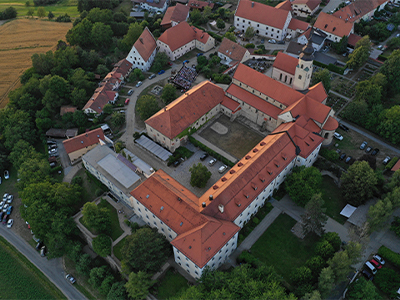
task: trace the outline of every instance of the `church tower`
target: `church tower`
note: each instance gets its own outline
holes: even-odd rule
[[[312,33],[311,31],[310,36],[307,45],[306,44],[302,50],[302,52],[299,56],[299,61],[297,66],[295,72],[293,87],[295,89],[301,91],[307,90],[309,87],[313,69],[313,63],[314,57],[313,53],[314,51],[311,40]]]

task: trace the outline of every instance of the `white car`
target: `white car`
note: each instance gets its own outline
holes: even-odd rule
[[[271,39],[267,41],[269,42],[267,43],[276,44],[276,40],[272,39]]]
[[[72,275],[68,274],[64,277],[72,284],[74,284],[76,281],[74,277]]]
[[[7,223],[7,228],[11,228],[13,224],[13,219],[9,219]]]
[[[136,87],[140,87],[142,85],[142,81],[139,81],[136,85]]]
[[[1,202],[0,203],[0,210],[2,210],[4,206],[6,203],[7,202],[3,201]]]
[[[6,201],[9,195],[10,194],[6,193],[3,195],[3,201]]]
[[[3,207],[3,212],[6,212],[9,206],[10,205],[6,203]]]
[[[335,138],[339,140],[343,140],[343,136],[340,134],[336,132],[335,131],[334,136]]]
[[[380,256],[376,254],[376,255],[373,256],[373,260],[374,259],[382,265],[383,265],[385,264],[385,260]]]
[[[9,179],[9,171],[7,170],[4,171],[4,176],[6,180]]]
[[[9,194],[11,195],[8,195],[6,203],[11,204],[13,200],[14,196],[13,198],[13,195]]]
[[[221,166],[218,170],[219,173],[223,173],[228,167],[226,165],[222,165],[224,166]]]
[[[209,162],[208,164],[211,166],[212,166],[218,161],[214,158],[212,158]]]

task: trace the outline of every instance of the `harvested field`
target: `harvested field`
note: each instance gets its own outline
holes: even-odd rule
[[[0,108],[3,108],[8,102],[8,92],[19,86],[19,77],[27,68],[31,67],[31,56],[36,53],[44,53],[50,50],[55,50],[58,40],[62,39],[65,40],[65,36],[68,30],[72,27],[72,23],[61,23],[29,19],[17,19],[0,26],[0,54],[1,58],[0,63]]]

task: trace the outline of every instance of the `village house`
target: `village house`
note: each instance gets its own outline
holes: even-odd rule
[[[330,42],[339,42],[344,36],[348,37],[352,33],[354,33],[354,24],[336,16],[328,14],[321,12],[318,16],[317,20],[314,24],[314,28],[319,30],[323,32],[327,35],[327,39]]]
[[[333,17],[334,16],[343,20],[347,22],[354,23],[358,23],[361,19],[366,21],[370,21],[375,12],[380,10],[384,8],[386,4],[388,4],[389,0],[357,0],[353,2],[333,13]]]
[[[167,29],[171,27],[175,26],[181,22],[186,21],[189,17],[189,13],[190,7],[179,3],[177,3],[176,6],[170,6],[167,10],[164,16],[160,25],[164,28]]]
[[[126,59],[132,64],[133,68],[138,68],[145,72],[149,70],[154,60],[157,50],[157,46],[156,41],[150,30],[146,27],[140,36],[132,47]]]
[[[229,66],[232,66],[242,62],[244,62],[250,59],[251,58],[250,53],[247,49],[240,45],[226,38],[223,38],[223,39],[220,46],[218,50],[218,55],[221,59],[221,64],[225,64]]]
[[[315,14],[318,10],[320,6],[321,2],[321,0],[295,0],[291,2],[292,9],[294,16],[303,17],[307,17]]]

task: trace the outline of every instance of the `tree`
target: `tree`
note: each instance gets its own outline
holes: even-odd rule
[[[122,50],[128,52],[136,41],[140,36],[142,33],[144,28],[138,23],[135,22],[130,24],[127,34],[124,37],[121,42]]]
[[[312,78],[312,85],[314,85],[320,82],[322,82],[326,92],[328,93],[330,90],[331,86],[331,82],[330,73],[328,70],[329,69],[324,68],[324,69],[316,71],[313,75]]]
[[[17,184],[19,189],[23,190],[27,185],[41,182],[45,180],[49,180],[50,170],[50,166],[47,160],[40,158],[29,158],[21,164],[18,170],[18,176],[20,180]]]
[[[315,290],[311,293],[309,293],[305,294],[305,296],[301,299],[304,300],[321,300],[322,298],[320,292],[317,290]]]
[[[335,252],[333,246],[327,240],[323,240],[319,242],[318,242],[316,246],[316,254],[320,256],[325,260],[327,260],[332,257]]]
[[[350,286],[346,294],[346,299],[353,300],[362,300],[366,299],[375,300],[379,300],[383,298],[380,296],[378,291],[375,286],[371,281],[367,281],[364,277],[361,277],[351,285]]]
[[[171,252],[171,248],[168,242],[164,236],[156,231],[158,229],[145,228],[141,228],[126,238],[125,244],[121,251],[124,262],[135,272],[142,271],[152,273],[158,271],[161,266],[168,258]]]
[[[348,37],[347,36],[343,36],[339,42],[335,43],[333,43],[333,48],[335,49],[336,53],[341,54],[345,52],[346,52],[347,48],[348,41]]]
[[[50,10],[48,14],[48,19],[52,20],[55,16],[54,15]]]
[[[99,64],[96,69],[95,72],[95,73],[100,75],[102,77],[106,76],[108,74],[109,70],[104,64]]]
[[[234,33],[232,32],[226,32],[224,35],[224,37],[234,42],[236,42],[236,37]]]
[[[249,40],[254,36],[255,32],[254,28],[251,26],[249,26],[246,30],[244,34],[244,37],[248,40]]]
[[[400,283],[400,277],[396,271],[392,269],[386,268],[382,268],[375,276],[375,283],[380,290],[381,290],[388,295],[392,299],[396,299],[398,295],[397,290],[399,289]]]
[[[371,231],[382,228],[387,222],[390,218],[393,212],[393,205],[390,200],[389,197],[386,197],[382,200],[378,200],[376,204],[369,207],[367,218],[370,226]]]
[[[108,295],[108,294],[111,289],[113,284],[114,284],[115,280],[114,276],[110,275],[107,275],[102,282],[100,287],[99,288],[99,292],[104,295]]]
[[[128,297],[125,286],[124,287],[124,282],[115,282],[112,286],[107,296],[107,300],[124,300],[128,298]]]
[[[109,115],[112,114],[113,110],[113,106],[111,104],[107,103],[103,108],[103,112],[105,115]]]
[[[195,24],[200,24],[199,20],[200,21],[202,17],[202,16],[201,12],[197,9],[195,9],[190,13],[190,17],[191,21]]]
[[[304,207],[306,203],[310,200],[313,195],[319,192],[319,189],[322,182],[322,176],[317,168],[313,167],[306,168],[307,167],[303,166],[299,167],[294,167],[292,174],[289,175],[285,182],[286,191],[288,192],[293,201],[299,205]]]
[[[17,170],[19,169],[22,164],[23,163],[29,159],[41,159],[40,154],[36,152],[33,146],[24,140],[20,139],[14,146],[9,156],[10,161]]]
[[[225,28],[225,22],[220,18],[218,19],[217,20],[217,28],[222,30],[223,29]]]
[[[109,273],[106,266],[100,266],[102,267],[98,267],[91,269],[90,274],[90,276],[88,282],[96,289],[100,287],[103,281],[109,274]]]
[[[396,133],[398,132],[398,128],[400,128],[400,106],[398,105],[393,105],[391,108],[383,110],[380,116],[379,115],[380,123],[378,127],[378,131],[380,135],[388,139],[394,144],[399,144],[400,142],[400,136]],[[388,85],[392,87],[392,84]]]
[[[324,202],[322,198],[322,193],[313,195],[311,199],[305,206],[305,214],[301,216],[302,218],[302,222],[303,232],[306,236],[309,232],[314,232],[320,236],[324,231],[324,226],[329,218],[325,214],[326,208],[323,208]]]
[[[372,197],[374,192],[376,188],[377,180],[376,175],[367,162],[363,161],[357,161],[352,165],[350,166],[347,172],[342,174],[341,179],[341,185],[343,198],[351,205],[358,206],[364,203]]]
[[[66,38],[68,43],[72,45],[78,45],[82,47],[88,47],[92,44],[91,38],[91,34],[88,34],[92,32],[93,23],[89,21],[89,20],[85,18],[79,24],[75,26],[67,32]]]
[[[78,273],[78,274],[85,275],[89,275],[90,269],[91,259],[90,255],[86,253],[81,255],[75,267]]]
[[[82,250],[83,248],[81,243],[77,241],[76,241],[71,244],[67,253],[68,257],[70,258],[76,263],[78,262],[82,254]]]
[[[326,232],[322,237],[322,239],[328,241],[332,246],[335,252],[339,251],[342,243],[341,239],[337,233],[335,232]]]
[[[324,268],[326,265],[326,261],[321,258],[323,257],[317,256],[313,256],[311,259],[307,260],[305,265],[309,270],[310,268],[313,279],[318,279],[318,277],[323,267]]]
[[[386,44],[388,50],[392,50],[400,47],[400,39],[399,37],[395,37],[395,38],[390,39]]]
[[[150,275],[145,272],[141,271],[137,273],[131,272],[129,276],[128,282],[125,285],[125,287],[129,296],[133,299],[144,300],[147,296],[149,292],[149,290],[154,283],[150,280]]]
[[[25,2],[25,6],[28,7],[30,6],[30,1],[29,0]]]
[[[371,81],[367,80],[366,81],[362,81],[357,84],[356,89],[356,98],[355,96],[356,101],[363,100],[367,102],[370,107],[381,103],[382,89],[382,87],[376,84],[373,84]]]
[[[161,97],[164,102],[166,105],[170,103],[176,99],[176,90],[175,86],[171,84],[168,84],[164,86]]]
[[[17,14],[17,10],[15,8],[11,6],[4,10],[5,11],[0,12],[0,20],[4,20],[16,18]]]
[[[73,114],[73,122],[76,126],[80,127],[84,127],[87,122],[87,115],[83,112],[85,111],[80,110],[76,110]]]
[[[157,72],[161,71],[168,62],[169,60],[169,58],[165,52],[158,52],[155,57],[154,60],[152,68],[156,72]]]
[[[118,112],[114,112],[111,117],[111,119],[110,121],[113,126],[117,128],[118,127],[122,126],[125,122],[125,114],[123,113]]]
[[[93,239],[92,246],[93,246],[93,250],[98,254],[103,257],[105,257],[109,255],[111,255],[111,240],[109,236],[102,234],[100,234],[100,235]]]
[[[38,7],[37,12],[37,16],[40,18],[42,18],[46,16],[46,11],[44,7]]]
[[[374,170],[376,169],[376,157],[371,155],[369,155],[365,153],[357,160],[360,161],[364,161],[368,162],[369,166]]]
[[[108,48],[111,44],[112,36],[113,36],[113,32],[110,26],[111,25],[106,25],[100,22],[96,22],[93,26],[91,32],[91,39],[94,46],[98,49]]]
[[[49,74],[55,63],[54,55],[52,51],[49,51],[44,54],[33,54],[31,58],[32,62],[32,65],[36,72],[37,73],[41,75],[45,75]]]
[[[207,182],[211,177],[212,173],[207,169],[207,167],[200,163],[199,162],[196,166],[195,163],[189,170],[191,173],[190,185],[202,188],[206,186]]]
[[[347,62],[346,67],[353,69],[356,69],[363,65],[368,59],[370,54],[370,50],[366,47],[362,46],[362,47],[357,48],[349,55],[349,59]]]
[[[140,97],[139,97],[136,103],[136,110],[140,117],[143,121],[146,120],[152,116],[157,112],[161,109],[160,108],[157,101],[155,97],[150,95],[144,95]]]
[[[333,289],[335,285],[334,284],[335,280],[334,277],[334,273],[331,267],[327,267],[327,268],[322,269],[318,282],[318,289],[320,293],[323,298],[326,298]]]
[[[310,282],[312,278],[312,274],[310,269],[304,266],[302,267],[296,268],[292,273],[291,280],[294,286],[299,286]]]
[[[345,250],[348,256],[351,261],[351,264],[355,264],[359,262],[361,258],[363,249],[362,245],[360,243],[353,241],[349,241],[347,245],[345,246]]]
[[[91,202],[86,202],[88,203],[85,203],[82,210],[82,214],[84,219],[85,224],[90,228],[92,228],[97,231],[101,233],[105,233],[109,232],[110,228],[111,222],[109,214],[109,210],[106,208],[99,208],[95,203]]]
[[[346,279],[346,276],[350,273],[351,269],[352,260],[349,257],[347,252],[345,251],[338,251],[340,252],[336,252],[334,256],[328,262],[329,267],[331,268],[334,274],[336,284]]]
[[[27,16],[29,17],[33,17],[34,13],[35,12],[33,8],[29,8],[27,12]]]

